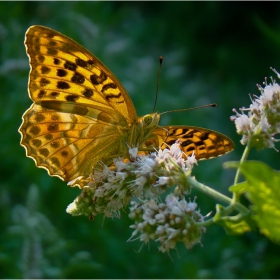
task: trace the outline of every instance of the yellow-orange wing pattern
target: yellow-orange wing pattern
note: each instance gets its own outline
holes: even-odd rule
[[[188,155],[195,153],[197,159],[207,159],[227,153],[234,148],[233,142],[226,136],[217,132],[198,127],[180,126],[159,127],[160,114],[156,113],[149,114],[143,117],[138,117],[134,106],[125,89],[108,68],[86,49],[68,37],[52,29],[41,26],[31,26],[26,33],[25,44],[31,67],[28,86],[29,95],[34,104],[24,113],[22,124],[19,129],[21,136],[21,145],[25,147],[27,156],[32,158],[38,167],[45,168],[51,176],[57,176],[66,182],[81,176],[89,174],[94,166],[100,161],[106,164],[111,164],[114,157],[121,156],[128,156],[128,147],[137,147],[141,150],[164,147],[173,143],[178,139],[181,141],[181,148]]]
[[[80,45],[64,35],[43,26],[32,26],[27,30],[25,42],[27,53],[29,57],[31,68],[28,85],[29,95],[33,103],[23,116],[23,122],[19,130],[22,136],[21,143],[26,149],[27,155],[35,160],[37,166],[47,169],[50,175],[56,175],[67,181],[77,177],[85,172],[97,161],[110,154],[115,154],[119,152],[119,146],[125,136],[126,131],[138,120],[133,103],[123,87],[110,71],[93,55]]]
[[[148,141],[147,145],[151,146],[155,146],[160,145],[162,149],[173,144],[178,140],[180,141],[180,147],[184,153],[188,156],[190,156],[194,153],[197,160],[214,158],[221,155],[225,154],[229,152],[234,149],[234,144],[231,139],[224,135],[218,132],[194,126],[162,126],[164,127],[159,127],[154,130]]]

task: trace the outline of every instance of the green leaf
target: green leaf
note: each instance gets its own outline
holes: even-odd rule
[[[237,200],[239,200],[239,197],[245,192],[246,192],[248,187],[247,186],[247,182],[241,182],[243,183],[239,183],[230,187],[229,190],[230,191],[233,193],[236,193],[237,197]]]
[[[253,204],[252,208],[255,213],[254,219],[255,219],[259,227],[261,232],[274,242],[276,243],[280,243],[280,173],[272,169],[267,165],[261,162],[255,161],[249,161],[241,164],[240,169],[243,174],[247,180],[247,186],[242,186],[247,188],[249,194],[248,196]]]
[[[232,216],[223,216],[225,208],[221,205],[217,204],[216,207],[216,213],[213,220],[216,223],[222,226],[225,230],[227,234],[232,235],[240,235],[246,232],[251,231],[255,229],[255,225],[250,214],[246,217],[240,215]]]

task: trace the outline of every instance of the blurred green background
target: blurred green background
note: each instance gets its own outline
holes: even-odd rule
[[[250,103],[248,93],[258,94],[256,83],[262,84],[265,76],[273,75],[270,66],[280,69],[280,2],[0,2],[0,83],[1,87],[0,104],[1,143],[0,148],[0,172],[1,176],[0,197],[1,216],[0,223],[0,278],[278,278],[280,274],[280,263],[279,246],[272,243],[257,232],[246,234],[242,236],[227,236],[223,229],[217,226],[209,227],[202,239],[202,246],[198,245],[187,251],[182,245],[168,255],[159,253],[156,244],[151,243],[142,247],[140,241],[126,242],[133,231],[128,226],[132,223],[124,212],[121,219],[105,219],[98,217],[92,222],[86,217],[72,217],[64,211],[79,193],[79,189],[72,189],[59,179],[48,176],[45,170],[36,168],[33,160],[26,158],[24,148],[19,145],[20,136],[17,130],[21,123],[21,116],[31,103],[27,93],[27,83],[29,67],[24,45],[24,34],[28,27],[34,24],[44,25],[55,29],[81,43],[103,61],[121,81],[133,100],[139,115],[150,113],[154,105],[159,55],[164,57],[157,108],[159,112],[175,109],[192,107],[215,102],[219,107],[185,112],[167,114],[162,117],[162,124],[184,124],[201,126],[219,131],[231,137],[237,145],[235,151],[220,158],[200,162],[193,172],[198,180],[228,194],[227,188],[233,183],[234,171],[222,169],[222,162],[240,159],[243,149],[233,123],[229,119],[233,108],[248,107]],[[279,153],[272,149],[259,152],[253,151],[249,158],[263,160],[274,168],[280,170]],[[191,198],[196,195],[201,212],[205,215],[214,209],[215,202],[204,195],[193,192]]]

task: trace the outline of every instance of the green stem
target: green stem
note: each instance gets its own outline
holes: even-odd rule
[[[250,142],[249,141],[245,148],[242,156],[240,162],[240,164],[244,162],[247,158],[251,148]],[[234,181],[234,185],[236,185],[238,182],[240,174],[240,168],[238,168],[236,174]],[[235,192],[233,193],[232,204],[236,203],[237,199],[237,195]]]
[[[211,188],[201,183],[200,183],[191,177],[189,175],[187,178],[188,183],[194,188],[202,192],[215,199],[230,205],[232,207],[229,207],[235,209],[244,215],[247,215],[250,211],[244,206],[241,203],[237,202],[232,202],[234,201],[230,198]]]
[[[189,176],[187,179],[188,182],[193,188],[198,190],[214,198],[220,200],[218,201],[224,202],[228,204],[232,203],[231,202],[231,198],[222,194],[211,188],[197,181],[191,177]]]
[[[240,163],[240,164],[244,162],[247,158],[250,150],[251,148],[250,141],[245,148],[245,149],[241,158]],[[236,174],[234,181],[234,185],[236,185],[238,182],[240,174],[240,168],[238,168]]]

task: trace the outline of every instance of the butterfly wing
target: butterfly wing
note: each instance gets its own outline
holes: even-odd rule
[[[181,149],[186,155],[190,156],[194,153],[197,160],[203,159],[207,159],[219,156],[229,152],[234,149],[234,144],[231,139],[224,135],[215,131],[210,130],[198,127],[186,126],[163,126],[155,129],[151,136],[146,142],[146,147],[152,146],[156,148],[160,147],[163,149],[179,140]]]
[[[28,86],[30,97],[34,102],[24,115],[22,124],[19,130],[21,134],[21,145],[25,147],[27,156],[33,158],[37,166],[47,169],[50,175],[57,176],[64,180],[69,181],[88,172],[96,162],[112,155],[121,154],[125,135],[130,126],[136,122],[137,116],[135,108],[129,96],[121,84],[108,68],[101,63],[96,57],[83,47],[63,34],[42,26],[31,26],[26,33],[25,44],[31,67]]]

